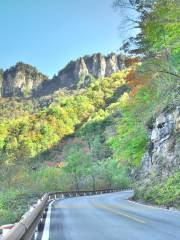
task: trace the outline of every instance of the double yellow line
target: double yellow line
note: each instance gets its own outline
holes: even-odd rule
[[[138,217],[133,216],[125,213],[122,211],[118,209],[119,210],[116,210],[112,208],[108,207],[105,205],[100,204],[95,201],[95,199],[94,199],[91,201],[94,207],[106,210],[117,215],[119,215],[134,221],[142,224],[143,224],[147,223],[142,219]]]

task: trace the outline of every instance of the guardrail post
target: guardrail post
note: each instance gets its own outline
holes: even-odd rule
[[[36,240],[38,236],[38,226],[37,226],[34,234],[32,238],[32,240]]]
[[[40,221],[37,227],[37,231],[40,232],[38,231],[42,231],[43,227],[43,218],[41,217]]]

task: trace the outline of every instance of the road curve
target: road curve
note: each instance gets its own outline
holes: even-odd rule
[[[124,191],[124,192],[105,194],[101,195],[80,197],[58,200],[54,201],[51,206],[51,209],[48,214],[50,219],[46,219],[48,223],[45,226],[45,233],[41,240],[118,240],[180,240],[180,212],[175,212],[151,207],[137,204],[128,201],[128,198],[134,193],[131,191]]]

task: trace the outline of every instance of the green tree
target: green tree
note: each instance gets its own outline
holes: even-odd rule
[[[119,187],[125,188],[129,186],[130,184],[129,178],[128,177],[127,170],[125,166],[119,165],[117,160],[112,158],[108,158],[100,162],[100,168],[101,176],[105,181],[106,185],[108,188]]]
[[[73,183],[75,186],[76,191],[78,191],[80,190],[80,186],[81,180],[89,174],[90,168],[91,167],[90,160],[90,156],[84,152],[79,144],[75,144],[77,145],[71,146],[67,151],[66,149],[65,165],[62,170],[65,172],[63,173],[70,175],[68,176],[72,178]]]

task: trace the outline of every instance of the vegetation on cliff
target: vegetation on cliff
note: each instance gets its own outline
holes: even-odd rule
[[[118,135],[113,138],[110,142],[115,151],[115,154],[123,161],[130,162],[131,165],[134,161],[137,165],[140,161],[147,144],[147,129],[152,129],[153,122],[157,115],[165,109],[170,111],[180,104],[180,85],[179,62],[180,52],[179,35],[180,23],[178,19],[180,8],[179,1],[175,0],[141,1],[126,1],[116,0],[114,6],[119,8],[126,7],[134,8],[139,13],[139,17],[133,21],[136,27],[140,29],[140,33],[134,38],[129,39],[122,48],[122,50],[142,56],[142,65],[137,69],[137,73],[141,75],[137,79],[142,83],[134,88],[134,94],[132,91],[132,97],[129,102],[129,107],[126,106],[124,112],[125,118],[121,120],[119,127]],[[180,195],[178,186],[179,182],[178,177],[179,167],[177,163],[177,174],[165,180],[159,176],[154,176],[154,181],[149,181],[148,185],[141,186],[137,186],[136,198],[150,199],[157,204],[173,205],[179,206]],[[128,129],[124,130],[127,125]]]

